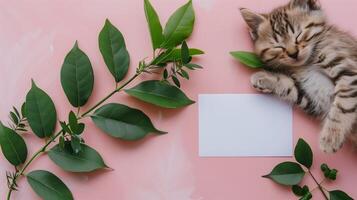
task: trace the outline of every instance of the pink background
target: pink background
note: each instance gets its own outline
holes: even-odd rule
[[[289,190],[261,177],[272,169],[274,165],[287,158],[198,158],[198,112],[196,104],[180,110],[165,110],[142,103],[122,93],[111,98],[110,102],[120,102],[142,109],[149,115],[158,128],[170,132],[164,136],[151,136],[139,142],[125,142],[111,138],[94,127],[92,122],[86,119],[87,127],[84,137],[87,143],[99,151],[107,163],[115,171],[103,170],[87,174],[75,174],[64,172],[44,156],[34,162],[29,171],[35,169],[46,169],[55,173],[70,187],[76,199],[165,200],[222,200],[245,199],[295,199]],[[113,89],[114,85],[112,77],[105,66],[98,49],[97,36],[104,23],[105,18],[109,18],[124,34],[131,57],[132,64],[128,77],[133,74],[137,63],[142,58],[151,55],[151,45],[143,9],[143,0],[60,0],[12,1],[0,0],[0,92],[2,96],[0,103],[0,119],[6,122],[8,113],[12,105],[19,106],[30,86],[30,79],[34,78],[39,86],[46,90],[54,100],[57,108],[59,119],[65,119],[66,113],[73,109],[69,104],[60,85],[59,72],[65,55],[78,39],[80,47],[89,55],[94,68],[95,78],[94,92],[87,106],[92,105]],[[204,49],[206,54],[196,61],[206,69],[191,73],[192,80],[183,82],[183,87],[189,96],[196,100],[199,93],[255,93],[249,84],[249,75],[253,72],[238,64],[227,52],[234,50],[251,50],[251,44],[244,24],[238,10],[239,7],[248,7],[255,10],[267,11],[288,1],[281,0],[193,0],[197,19],[194,33],[189,42],[189,46]],[[327,155],[320,152],[317,145],[319,128],[318,123],[297,110],[294,113],[294,141],[301,137],[305,138],[312,146],[315,153],[315,164],[313,170],[320,178],[319,163],[325,162],[340,170],[338,180],[332,184],[328,184],[327,188],[340,188],[357,198],[356,182],[357,178],[357,158],[351,146],[347,145],[335,155]],[[357,33],[356,9],[357,4],[356,0],[321,0],[331,22],[352,33]],[[164,23],[175,8],[183,4],[186,0],[151,0]],[[13,194],[13,199],[39,199],[31,190],[23,177],[19,183],[20,191]],[[14,169],[1,157],[0,162],[0,195],[2,199],[6,196],[5,171]],[[25,134],[26,141],[31,155],[43,142],[32,134]],[[314,191],[315,199],[323,199],[318,191]],[[312,179],[306,178],[307,183],[312,185]]]

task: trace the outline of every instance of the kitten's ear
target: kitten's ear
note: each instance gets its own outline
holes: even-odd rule
[[[241,8],[240,11],[243,17],[243,18],[246,22],[250,29],[250,32],[253,39],[254,40],[256,39],[258,35],[257,36],[257,31],[261,23],[263,23],[266,19],[263,15],[255,13],[256,12],[250,11],[251,10],[245,8]]]
[[[291,0],[290,3],[290,7],[295,8],[293,7],[298,7],[308,10],[319,10],[321,9],[321,5],[319,1],[320,0]]]

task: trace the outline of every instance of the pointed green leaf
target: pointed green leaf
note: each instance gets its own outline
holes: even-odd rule
[[[163,78],[166,80],[168,77],[168,72],[166,68],[165,68],[163,72]]]
[[[93,89],[94,82],[94,78],[92,66],[90,61],[87,55],[78,47],[78,43],[76,42],[72,49],[66,56],[63,64],[61,70],[61,81],[62,87],[71,105],[75,107],[79,107],[85,105],[92,93]]]
[[[18,118],[21,118],[21,116],[19,112],[16,107],[13,106],[13,109],[15,113]]]
[[[17,116],[14,112],[10,112],[10,117],[13,123],[16,125],[19,123],[19,120]]]
[[[174,84],[179,88],[181,87],[181,86],[180,82],[176,76],[173,76],[171,77]]]
[[[24,102],[21,107],[21,113],[23,117],[26,117],[26,107],[25,109],[26,103]]]
[[[353,198],[349,196],[349,195],[342,191],[338,190],[333,190],[335,191],[330,191],[329,194],[330,196],[330,200],[353,200]]]
[[[203,67],[197,64],[191,63],[189,63],[185,65],[187,68],[193,70],[198,69],[202,69]]]
[[[155,59],[152,64],[154,65],[158,65],[158,64],[170,62],[177,61],[181,60],[181,49],[171,49],[173,50],[168,50],[161,54],[156,58]],[[204,53],[202,50],[193,48],[191,49],[189,49],[189,56],[194,56],[204,54]]]
[[[81,150],[77,155],[73,151],[70,142],[66,141],[63,149],[58,145],[54,146],[48,153],[51,160],[65,171],[74,172],[90,172],[99,169],[105,168],[107,167],[104,162],[102,158],[97,151],[90,147],[84,144],[81,144]]]
[[[96,126],[108,134],[114,137],[120,138],[124,140],[138,140],[144,137],[149,133],[156,133],[161,134],[165,132],[160,131],[154,127],[150,119],[142,111],[120,104],[116,104],[112,103],[103,106],[95,111],[95,112],[91,117]]]
[[[268,178],[279,184],[290,186],[299,184],[306,173],[304,171],[298,163],[290,162],[284,162],[279,164],[275,167],[274,168],[270,174],[263,176],[264,178]]]
[[[162,43],[164,38],[163,33],[162,27],[158,16],[155,10],[151,4],[149,0],[144,0],[144,8],[147,21],[151,37],[153,48],[154,50],[158,48],[159,48]]]
[[[39,195],[42,199],[47,200],[73,200],[73,197],[71,192],[67,186],[55,175],[50,172],[42,170],[37,170],[31,172],[27,174],[27,180],[30,185],[37,195]]]
[[[56,124],[57,116],[55,106],[53,102],[49,96],[42,90],[36,86],[33,80],[32,83],[32,88],[28,93],[26,97],[26,116],[29,124],[32,130],[38,137],[42,138],[51,136],[53,134]]]
[[[181,48],[181,58],[182,64],[186,64],[190,62],[190,56],[189,49],[187,45],[186,41],[183,41]]]
[[[68,118],[69,124],[70,127],[73,132],[75,131],[73,130],[77,130],[78,122],[77,118],[73,111],[72,110],[69,114]]]
[[[259,68],[263,67],[263,63],[260,59],[255,53],[240,51],[235,51],[237,52],[232,52],[230,53],[233,57],[237,59],[243,64],[249,67],[254,68]]]
[[[173,13],[166,24],[164,31],[164,41],[162,45],[160,45],[164,48],[170,48],[175,47],[180,44],[186,39],[190,36],[193,31],[193,29],[195,18],[192,2],[193,1],[189,0],[189,2],[178,9]]]
[[[124,78],[127,73],[129,67],[130,59],[129,53],[128,53],[123,35],[116,27],[112,25],[110,21],[107,19],[103,28],[100,33],[99,38],[99,45],[100,51],[109,70],[114,77],[116,82],[119,82],[124,79]]]
[[[170,61],[176,60],[177,61],[181,59],[182,57],[181,52],[182,54],[182,50],[180,49],[174,49],[170,55],[165,61],[165,62]],[[189,56],[195,56],[204,54],[204,51],[203,51],[199,49],[193,48],[188,49],[189,52]]]
[[[149,81],[145,81],[130,89],[125,90],[126,93],[136,98],[148,103],[154,104],[154,105],[166,108],[178,108],[182,107],[187,106],[195,102],[191,100],[178,88],[170,85],[157,80],[151,80]]]
[[[189,74],[184,70],[182,68],[180,72],[179,70],[179,73],[181,76],[182,77],[188,80],[189,80]]]
[[[313,153],[309,144],[302,139],[299,139],[294,151],[294,155],[296,160],[297,161],[301,164],[305,166],[306,168],[310,169],[311,165],[312,167],[313,159]]]
[[[0,143],[2,151],[5,157],[12,165],[17,166],[24,163],[26,161],[28,150],[27,152],[27,147],[25,142],[24,139],[13,130],[5,126],[0,122]]]
[[[76,135],[72,135],[71,140],[71,146],[74,153],[77,154],[81,151],[81,139],[80,137]]]

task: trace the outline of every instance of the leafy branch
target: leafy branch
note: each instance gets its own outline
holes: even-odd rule
[[[268,174],[262,177],[268,178],[281,185],[287,186],[291,187],[293,193],[301,200],[308,200],[312,198],[314,194],[312,194],[315,189],[318,189],[326,200],[354,200],[344,192],[340,190],[336,190],[330,191],[325,188],[323,184],[326,180],[328,181],[332,181],[336,180],[338,171],[336,169],[332,169],[326,164],[322,164],[320,168],[324,175],[325,179],[320,182],[316,179],[311,170],[313,162],[313,153],[310,146],[303,139],[299,139],[294,151],[294,155],[297,162],[293,162],[289,161],[281,163],[274,167],[272,171]],[[307,173],[311,177],[317,186],[313,189],[311,191],[307,185],[301,186],[299,185]]]
[[[15,168],[15,172],[7,172],[8,190],[7,199],[9,200],[13,192],[18,190],[18,182],[21,177],[25,176],[32,189],[42,198],[46,200],[54,199],[72,200],[73,196],[70,190],[57,176],[50,172],[42,170],[37,170],[26,173],[27,168],[41,155],[46,152],[50,159],[63,170],[71,172],[89,172],[100,169],[108,168],[101,156],[96,150],[86,144],[83,135],[86,126],[81,120],[89,116],[95,125],[105,133],[113,137],[128,141],[134,141],[144,138],[148,133],[162,134],[167,133],[157,129],[152,123],[150,119],[143,111],[116,103],[103,104],[115,94],[124,91],[129,95],[144,102],[164,108],[179,108],[187,106],[193,103],[179,88],[177,73],[183,78],[189,79],[188,70],[194,70],[202,67],[191,62],[193,56],[203,54],[200,49],[190,49],[185,41],[192,33],[195,18],[191,0],[173,13],[163,30],[158,15],[148,0],[144,0],[144,7],[153,46],[153,56],[150,62],[146,62],[146,58],[140,61],[134,75],[124,82],[130,63],[130,56],[122,33],[107,19],[99,35],[99,48],[108,69],[115,81],[116,88],[106,96],[83,113],[80,108],[86,104],[92,93],[94,86],[94,75],[92,66],[89,58],[80,48],[77,41],[65,58],[61,70],[61,85],[71,105],[76,109],[76,113],[72,111],[68,113],[68,119],[64,121],[59,121],[60,129],[55,131],[58,122],[56,108],[50,96],[32,81],[32,85],[20,112],[14,107],[10,114],[11,123],[8,128],[0,122],[0,143],[2,151],[5,157]],[[164,75],[170,63],[176,69],[173,76],[177,79],[173,84],[166,79],[144,81],[131,88],[126,87],[144,73],[157,73]],[[46,143],[27,160],[27,146],[19,132],[27,132],[29,127],[38,138],[45,139]]]

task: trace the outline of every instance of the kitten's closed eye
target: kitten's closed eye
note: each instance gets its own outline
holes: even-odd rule
[[[302,42],[309,42],[316,37],[321,34],[324,29],[324,23],[319,23],[311,22],[305,27],[303,31],[300,32],[296,38],[296,44],[298,44]]]
[[[270,62],[278,58],[283,55],[283,54],[285,50],[285,48],[281,46],[277,46],[273,48],[267,48],[263,50],[261,54],[261,58],[262,58],[264,62]]]

